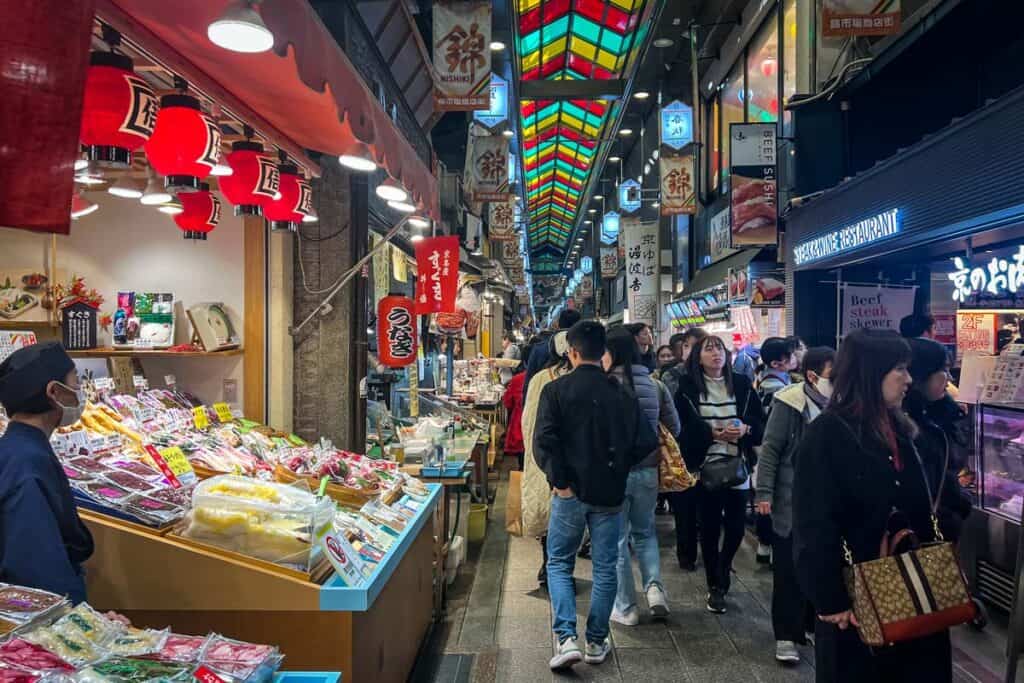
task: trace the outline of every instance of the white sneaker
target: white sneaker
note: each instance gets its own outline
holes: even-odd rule
[[[653,617],[662,618],[669,616],[669,609],[667,603],[667,597],[662,587],[656,584],[652,584],[646,591],[646,597]]]
[[[777,661],[784,663],[790,663],[794,664],[800,662],[800,656],[798,651],[794,642],[782,640],[776,642],[776,652],[775,657]]]
[[[579,647],[577,637],[570,637],[560,643],[555,654],[551,659],[549,665],[552,670],[556,670],[568,668],[583,660],[583,654]]]
[[[617,609],[613,609],[609,619],[612,621],[627,626],[635,626],[639,624],[639,611],[635,606],[627,609],[626,612],[621,612]]]
[[[611,651],[611,646],[610,639],[606,638],[600,643],[592,643],[588,642],[586,646],[585,663],[592,665],[598,665],[604,662]]]

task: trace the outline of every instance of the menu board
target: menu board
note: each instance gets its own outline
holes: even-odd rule
[[[997,315],[993,313],[980,313],[968,311],[958,311],[956,315],[956,332],[957,356],[972,352],[993,354],[997,352],[997,334],[998,328]]]

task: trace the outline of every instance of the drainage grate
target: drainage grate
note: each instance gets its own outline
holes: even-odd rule
[[[984,560],[979,560],[977,566],[977,583],[979,595],[986,601],[1008,613],[1012,609],[1014,598],[1015,588],[1013,575]]]
[[[471,654],[445,654],[441,656],[438,669],[434,679],[434,683],[469,683],[473,666],[475,655]]]

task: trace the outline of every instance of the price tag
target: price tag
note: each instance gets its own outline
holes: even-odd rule
[[[367,570],[364,560],[343,535],[333,532],[328,532],[321,540],[321,546],[333,567],[345,584],[350,587],[358,587],[364,580]]]
[[[179,447],[171,447],[158,450],[153,445],[146,445],[145,450],[151,461],[161,472],[173,488],[180,488],[184,485],[190,485],[196,481],[196,475],[188,459]]]
[[[90,456],[92,453],[89,442],[88,436],[85,430],[77,430],[71,432],[68,436],[69,449],[72,454],[77,455],[83,455]]]
[[[176,379],[175,375],[169,374],[164,377],[165,384],[168,388],[173,389],[176,385]]]
[[[93,382],[94,388],[98,391],[110,391],[114,389],[115,385],[113,378],[109,377],[100,377],[94,379]]]
[[[194,678],[202,683],[225,683],[224,679],[223,679],[205,666],[200,666],[195,671],[193,675]]]
[[[222,423],[227,423],[233,421],[234,417],[228,404],[223,402],[214,403],[213,407],[218,419]]]
[[[206,429],[210,426],[208,415],[207,415],[205,406],[198,406],[193,408],[193,420],[195,428],[202,430]]]

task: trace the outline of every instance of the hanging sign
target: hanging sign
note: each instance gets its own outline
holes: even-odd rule
[[[638,217],[625,217],[623,221],[623,233],[626,251],[626,276],[627,302],[630,313],[629,320],[634,323],[642,322],[656,329],[658,301],[658,222],[641,223]]]
[[[459,241],[457,236],[428,237],[414,245],[417,265],[416,315],[443,312],[455,312],[455,298],[458,290],[459,258]]]
[[[498,74],[492,73],[490,78],[489,95],[489,108],[485,111],[477,111],[473,114],[475,120],[492,129],[508,120],[508,82]]]
[[[661,144],[675,150],[680,150],[693,140],[693,115],[692,108],[677,100],[662,108],[660,114],[660,128]]]
[[[593,281],[592,277],[584,277],[579,283],[575,294],[582,300],[588,300],[592,298],[594,290]]]
[[[408,281],[406,254],[392,245],[391,253],[392,261],[392,269],[395,281],[404,283]]]
[[[602,243],[607,244],[613,244],[617,242],[620,229],[620,215],[614,211],[609,211],[604,215],[601,226],[600,237]]]
[[[861,328],[899,331],[899,320],[913,313],[916,287],[895,288],[891,287],[846,285],[843,291],[842,336]]]
[[[489,238],[494,241],[516,240],[517,236],[515,232],[515,209],[516,201],[514,195],[509,195],[506,200],[498,202],[491,202],[488,208],[489,212],[488,221]]]
[[[735,248],[748,246],[775,245],[778,240],[778,224],[776,170],[776,125],[763,123],[743,124],[730,124],[730,151],[731,183],[730,203],[731,217],[731,246]]]
[[[436,75],[434,95],[434,111],[462,111],[487,110],[490,104],[491,60],[489,45],[491,41],[492,3],[488,1],[464,1],[438,0],[433,3],[433,63]]]
[[[585,256],[581,258],[580,264],[581,266],[581,271],[585,274],[591,274],[593,271],[593,260],[591,256]]]
[[[604,279],[611,279],[616,277],[619,269],[619,256],[617,247],[600,247],[600,261],[601,277]]]
[[[379,244],[383,241],[383,237],[374,235],[373,238],[374,246],[381,245],[376,250],[372,258],[373,277],[374,285],[374,300],[379,300],[386,295],[390,290],[390,270],[391,260],[389,252],[391,248],[390,243]]]
[[[683,153],[673,153],[662,152],[659,156],[660,184],[660,214],[666,216],[696,213],[696,197],[693,172],[694,162],[692,152],[688,151]]]
[[[388,367],[403,367],[415,362],[417,354],[417,341],[415,307],[414,302],[403,296],[389,295],[379,300],[377,314],[377,333],[378,357],[381,364]]]
[[[633,213],[639,210],[641,203],[641,185],[636,181],[631,178],[619,184],[618,189],[618,208],[624,213]]]
[[[477,136],[471,135],[469,140],[470,152],[469,166],[467,170],[467,180],[473,201],[482,202],[503,202],[509,200],[507,171],[509,142],[508,138],[500,135],[487,135]]]
[[[996,313],[981,313],[958,311],[956,315],[956,333],[957,355],[973,352],[995,354],[998,349],[998,319]]]
[[[729,246],[730,240],[730,213],[728,209],[723,209],[718,213],[711,217],[709,221],[709,248],[710,262],[713,263],[736,252]]]
[[[503,246],[501,256],[503,265],[507,267],[521,266],[523,262],[522,254],[520,250],[520,246],[516,240],[509,240],[499,243]]]
[[[822,0],[822,36],[827,37],[881,36],[899,33],[901,25],[901,0],[887,0],[883,3],[876,0]]]

